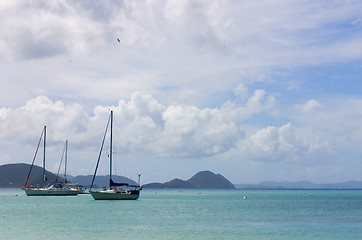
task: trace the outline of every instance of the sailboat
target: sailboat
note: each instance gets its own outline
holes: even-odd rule
[[[56,177],[55,183],[48,187],[52,189],[57,188],[55,189],[59,190],[68,191],[66,190],[78,191],[79,195],[80,194],[86,193],[85,192],[82,185],[71,183],[68,182],[66,174],[67,173],[67,169],[68,151],[68,140],[66,140],[61,160],[59,166],[58,171]],[[58,180],[60,169],[62,164],[63,156],[64,158],[64,166],[65,164],[64,171],[64,181],[62,182],[58,182]]]
[[[112,143],[113,121],[113,111],[111,111],[109,116],[107,125],[106,130],[104,134],[100,152],[98,158],[90,189],[90,193],[95,200],[137,200],[139,197],[141,188],[140,184],[136,185],[131,185],[127,183],[115,183],[112,179]],[[92,189],[96,175],[104,143],[108,128],[110,122],[110,152],[109,156],[110,162],[110,170],[109,189],[105,188],[100,191],[93,191]]]
[[[68,186],[64,183],[60,183],[56,182],[52,184],[49,186],[45,186],[47,181],[47,178],[45,172],[45,163],[46,135],[46,126],[44,126],[35,154],[31,167],[29,171],[28,176],[24,185],[24,190],[27,196],[61,196],[76,195],[80,192],[75,188],[72,188]],[[44,142],[43,151],[43,188],[38,185],[35,189],[33,186],[27,186],[29,179],[34,163],[42,138],[43,138]],[[67,143],[66,141],[66,145],[67,147]]]

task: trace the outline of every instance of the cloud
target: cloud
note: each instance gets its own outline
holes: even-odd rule
[[[321,44],[332,34],[343,34],[333,27],[334,23],[343,22],[352,26],[359,17],[360,3],[347,4],[342,2],[331,4],[281,1],[283,0],[251,2],[226,1],[180,1],[176,2],[172,1],[159,2],[155,1],[137,2],[131,1],[105,1],[101,3],[75,2],[66,0],[58,2],[31,2],[15,1],[11,3],[1,5],[0,9],[3,19],[0,24],[2,37],[0,53],[20,58],[41,58],[62,55],[89,54],[89,51],[99,53],[115,42],[117,37],[122,38],[122,44],[128,47],[134,46],[152,49],[163,45],[176,47],[187,44],[202,51],[210,51],[218,55],[225,54],[224,46],[230,49],[230,53],[238,57],[243,56],[246,62],[271,65],[290,62],[311,61],[311,57],[325,61],[330,59],[315,57],[323,54],[336,52],[336,57],[357,57],[362,54],[349,51],[342,53],[348,45],[358,43],[358,39],[340,39],[325,47]],[[293,60],[296,55],[300,56],[297,61]]]
[[[14,57],[24,59],[50,57],[65,53],[66,49],[64,36],[66,32],[65,26],[62,24],[66,21],[58,17],[54,10],[56,10],[56,6],[46,5],[42,5],[38,3],[22,3],[18,2],[11,7],[1,8],[1,12],[3,16],[6,16],[1,23],[3,40],[2,45],[4,44],[10,49],[12,54],[10,57]],[[18,14],[11,14],[15,10]],[[17,17],[20,15],[22,16],[21,20]]]
[[[320,63],[346,61],[360,58],[361,53],[356,51],[360,38],[353,27],[353,20],[358,19],[361,6],[357,1],[350,4],[340,2],[331,4],[308,2],[293,2],[280,0],[252,2],[226,1],[139,1],[102,1],[102,3],[76,2],[67,0],[56,2],[27,2],[16,0],[0,5],[0,13],[3,17],[0,23],[0,54],[2,63],[0,69],[4,76],[0,81],[16,92],[10,94],[2,88],[0,94],[2,101],[10,102],[23,101],[41,95],[64,98],[70,98],[74,101],[90,101],[99,102],[103,104],[121,97],[130,97],[132,93],[139,90],[156,95],[165,103],[177,102],[200,106],[219,105],[227,98],[227,94],[240,82],[250,89],[250,85],[278,81],[271,78],[274,68],[282,69]],[[24,87],[20,89],[8,83],[3,82],[9,79]],[[338,27],[344,24],[352,26],[346,30]],[[27,73],[26,77],[19,73],[18,68]],[[121,43],[116,42],[116,38],[122,39]],[[342,38],[346,32],[348,37]]]
[[[50,146],[59,145],[67,138],[85,155],[98,147],[110,107],[115,111],[115,127],[120,134],[116,138],[120,146],[132,153],[184,161],[192,159],[239,159],[262,163],[269,162],[281,164],[287,162],[312,164],[323,163],[345,152],[354,158],[360,153],[358,144],[361,140],[361,104],[358,93],[358,62],[362,55],[361,48],[360,16],[362,5],[359,1],[317,2],[309,0],[303,1],[270,0],[252,1],[190,1],[110,1],[94,2],[86,1],[30,2],[16,0],[0,2],[0,84],[0,120],[0,141],[29,147],[34,145],[43,125],[48,125]],[[331,89],[331,84],[324,84],[324,79],[339,79],[350,78],[341,89]],[[346,65],[352,65],[348,74],[344,76]],[[353,92],[357,97],[345,97]],[[333,76],[327,71],[334,67]]]
[[[240,96],[242,100],[246,99],[248,95],[248,91],[247,87],[244,86],[244,84],[240,83],[233,91],[236,96]]]
[[[299,130],[290,123],[288,123],[278,128],[271,126],[261,129],[240,141],[236,150],[236,153],[251,161],[266,162],[300,162],[312,158],[315,151],[320,149],[313,149],[313,146],[308,141],[308,140],[299,135]]]
[[[137,91],[127,100],[121,99],[116,106],[96,106],[90,115],[81,105],[74,103],[66,104],[61,101],[53,101],[43,96],[28,100],[25,105],[18,108],[0,108],[0,140],[9,146],[13,144],[32,151],[38,140],[43,124],[48,126],[48,146],[59,152],[63,146],[64,140],[68,139],[72,148],[72,155],[77,156],[77,162],[89,164],[89,156],[97,152],[110,110],[114,110],[114,148],[116,152],[122,152],[141,158],[168,159],[172,162],[209,159],[214,162],[218,161],[231,163],[236,162],[255,163],[261,166],[271,164],[294,166],[302,166],[306,171],[295,169],[289,173],[299,179],[302,173],[308,174],[307,169],[318,169],[333,164],[329,169],[339,169],[339,155],[343,153],[346,159],[359,154],[358,144],[361,140],[362,130],[359,120],[362,113],[359,100],[344,100],[332,107],[324,102],[317,115],[312,111],[303,112],[303,115],[297,115],[302,112],[296,109],[294,123],[290,122],[277,126],[250,124],[259,114],[268,114],[275,106],[265,91],[258,90],[241,105],[235,102],[226,102],[222,107],[208,108],[200,108],[191,105],[179,104],[162,105],[152,95]],[[6,163],[15,161],[8,149],[3,149],[0,162]],[[330,116],[341,116],[334,119]],[[339,134],[340,138],[334,138]],[[350,109],[344,107],[348,105]]]
[[[69,139],[78,149],[91,149],[95,152],[109,113],[109,107],[115,112],[115,140],[120,148],[139,154],[148,154],[165,158],[204,158],[222,156],[234,159],[241,157],[248,161],[265,162],[302,162],[309,164],[335,154],[339,150],[335,148],[338,141],[333,140],[334,135],[321,129],[314,130],[319,125],[319,121],[297,127],[290,122],[279,126],[253,127],[254,130],[245,128],[244,122],[262,113],[266,114],[274,108],[275,100],[272,96],[267,96],[264,90],[256,90],[242,106],[228,101],[219,108],[205,108],[201,109],[195,106],[182,104],[173,104],[166,106],[159,103],[152,95],[140,92],[135,92],[128,101],[122,100],[115,106],[95,106],[92,117],[78,104],[65,104],[60,101],[52,102],[49,98],[42,96],[27,101],[26,105],[16,109],[4,108],[0,109],[0,117],[2,121],[0,137],[2,141],[19,142],[29,145],[34,144],[43,125],[48,125],[49,139],[54,144],[63,144],[64,139]],[[309,101],[305,106],[319,106],[316,101]],[[308,115],[313,113],[309,110],[314,108],[306,107]]]
[[[75,4],[69,1],[51,2],[30,2],[14,1],[15,3],[10,6],[1,6],[0,11],[4,18],[0,23],[2,30],[1,34],[3,38],[1,51],[7,58],[26,59],[48,58],[63,55],[70,55],[83,54],[91,49],[96,49],[105,45],[104,39],[107,32],[104,27],[104,21],[96,21],[96,19],[90,18],[89,10],[85,5]],[[7,52],[6,48],[11,50]]]
[[[50,132],[49,140],[55,143],[61,143],[66,139],[71,140],[77,147],[84,148],[94,145],[103,130],[110,107],[115,113],[115,127],[120,133],[118,139],[121,146],[135,152],[139,151],[148,152],[165,157],[203,157],[224,153],[235,147],[236,142],[243,138],[244,132],[240,130],[238,124],[255,114],[267,111],[273,107],[273,101],[265,98],[265,91],[258,90],[248,100],[244,106],[230,103],[228,107],[199,109],[195,106],[180,104],[162,105],[151,95],[140,92],[135,92],[128,101],[120,100],[117,106],[97,106],[93,111],[93,116],[89,116],[80,104],[65,104],[60,101],[53,102],[48,97],[42,96],[27,101],[26,105],[16,109],[6,108],[0,109],[0,117],[2,121],[0,138],[4,141],[15,142],[20,142],[24,144],[32,144],[38,135],[43,125],[47,125]]]
[[[331,100],[329,99],[324,102],[314,100],[310,100],[302,105],[297,105],[293,111],[287,115],[291,122],[278,126],[267,126],[259,128],[255,128],[251,131],[241,125],[241,130],[245,129],[245,137],[238,140],[234,150],[227,153],[225,157],[232,159],[242,159],[253,162],[266,163],[280,163],[306,167],[313,169],[318,165],[318,169],[326,167],[331,164],[330,169],[340,169],[350,161],[358,159],[361,153],[358,146],[359,142],[362,141],[362,128],[359,120],[362,115],[361,103],[361,99],[339,98]],[[301,169],[296,172],[303,172]]]
[[[165,122],[165,127],[164,131],[165,141],[160,146],[173,150],[166,154],[172,157],[199,157],[217,154],[227,151],[234,146],[234,140],[240,137],[240,131],[234,122],[229,122],[222,117],[222,112],[218,109],[199,109],[193,106],[178,105],[174,105],[169,107],[163,114],[163,118]]]
[[[78,141],[83,139],[76,137],[82,135],[87,130],[86,128],[88,119],[85,112],[79,104],[64,105],[64,103],[60,101],[53,102],[48,98],[44,96],[40,96],[26,102],[26,105],[16,109],[4,108],[0,109],[0,119],[2,119],[1,132],[1,139],[10,142],[20,142],[24,144],[29,144],[29,142],[35,139],[41,133],[42,126],[49,125],[50,129],[53,133],[50,136],[51,141],[59,142],[59,141],[63,142],[67,138],[64,133],[68,133],[73,137],[78,138]]]
[[[310,112],[323,108],[323,105],[318,102],[317,100],[313,99],[310,100],[303,105],[297,105],[295,106],[296,110],[304,112]]]
[[[321,102],[314,100],[310,100],[305,104],[296,106],[296,110],[292,118],[295,123],[303,127],[305,130],[304,134],[309,134],[310,136],[314,136],[315,142],[324,142],[332,151],[344,151],[341,149],[349,149],[349,151],[353,149],[354,152],[358,151],[358,143],[361,139],[362,127],[359,120],[362,115],[361,99],[357,98],[341,97],[334,99],[326,99],[325,102]]]

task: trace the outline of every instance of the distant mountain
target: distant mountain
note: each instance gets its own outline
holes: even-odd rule
[[[82,185],[87,188],[89,188],[91,184],[93,177],[93,175],[89,175],[83,176],[85,175],[81,175],[79,176],[73,177],[69,179],[71,182],[76,183]],[[107,176],[96,176],[94,186],[92,187],[99,188],[106,186],[108,187],[109,185],[109,175],[105,175]],[[128,178],[122,176],[112,175],[112,179],[114,182],[121,183],[127,183],[133,185],[137,184],[136,182]]]
[[[31,165],[23,163],[13,164],[0,165],[0,188],[19,188],[24,187],[25,182],[29,172]],[[35,186],[38,184],[42,187],[43,181],[43,168],[38,166],[34,165],[32,169],[30,177],[27,185],[31,185]],[[74,177],[70,176],[67,176],[68,181],[73,183],[77,183],[86,187],[90,186],[93,176],[92,174],[87,176],[78,176]],[[96,176],[95,183],[94,187],[98,187],[109,186],[109,175],[107,176]],[[137,183],[128,178],[120,176],[114,176],[112,177],[115,182],[119,182],[133,184]],[[56,175],[46,170],[47,184],[55,182],[56,179]],[[64,181],[64,178],[58,176],[58,181],[60,182]]]
[[[215,174],[209,171],[201,171],[188,180],[185,181],[177,178],[165,183],[152,183],[143,185],[143,188],[154,188],[158,189],[165,188],[192,189],[234,189],[235,187],[241,189],[362,189],[362,181],[349,181],[340,183],[328,184],[316,184],[308,181],[292,182],[277,182],[267,181],[256,184],[235,184],[235,186],[228,180],[219,174]],[[11,164],[0,165],[0,188],[19,188],[23,187],[29,172],[31,165],[23,163]],[[34,165],[27,185],[35,186],[39,183],[42,187],[42,177],[43,171],[42,167]],[[86,187],[90,186],[92,179],[92,175],[85,176],[67,177],[70,182],[81,184]],[[95,187],[99,187],[108,186],[109,176],[96,176],[95,183]],[[122,182],[131,184],[135,184],[137,183],[128,178],[120,176],[113,176],[113,180],[116,182]],[[47,183],[55,183],[56,175],[46,170]],[[64,181],[63,177],[58,177],[58,181]]]
[[[16,188],[23,187],[29,172],[31,165],[23,163],[17,164],[8,164],[0,166],[0,188]],[[43,168],[38,166],[34,165],[30,176],[27,185],[31,185],[35,186],[38,184],[42,187],[43,181]],[[46,170],[47,183],[55,182],[56,178],[56,175]],[[65,179],[58,177],[59,182]]]
[[[329,184],[331,183],[323,184],[317,184],[310,182],[306,181],[292,182],[276,182],[269,181],[265,182],[262,182],[258,184],[235,184],[236,187],[240,189],[362,189],[362,181],[351,181],[339,183]]]
[[[209,171],[201,171],[192,177],[191,179],[187,180],[194,188],[201,189],[235,189],[235,186],[228,180],[220,174],[215,174]]]
[[[164,186],[167,188],[182,188],[180,189],[194,188],[194,186],[192,186],[189,182],[179,179],[174,179],[168,182],[164,183]]]
[[[201,171],[194,175],[193,177],[186,181],[177,178],[165,183],[152,183],[143,185],[143,188],[166,188],[189,189],[235,189],[235,186],[228,180],[220,174],[215,174],[210,171]]]

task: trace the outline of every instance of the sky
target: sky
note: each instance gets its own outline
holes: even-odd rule
[[[165,182],[175,178],[187,180],[199,171],[206,170],[221,174],[235,184],[268,181],[311,181],[317,183],[333,183],[353,180],[362,182],[362,2],[351,0],[258,0],[173,0],[110,0],[100,1],[80,0],[38,1],[2,0],[0,7],[0,164],[17,163],[31,164],[43,126],[47,125],[46,169],[56,173],[61,158],[65,140],[69,140],[67,173],[73,175],[91,175],[94,171],[110,109],[114,110],[113,173],[137,180],[137,173],[142,173],[142,183]],[[108,174],[107,141],[98,174]],[[41,154],[35,159],[35,164],[42,166]]]

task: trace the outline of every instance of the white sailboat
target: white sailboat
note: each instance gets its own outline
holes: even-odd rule
[[[113,111],[111,111],[108,121],[105,133],[103,139],[95,171],[91,185],[91,190],[89,191],[92,196],[95,200],[137,200],[139,197],[141,188],[139,184],[137,185],[131,185],[127,183],[115,183],[112,179],[112,143],[113,121]],[[109,189],[105,188],[100,191],[93,191],[92,189],[100,159],[103,147],[109,124],[109,121],[111,126],[110,129],[110,152],[109,156],[110,160],[110,170]]]
[[[45,159],[46,137],[46,127],[45,125],[38,144],[34,158],[26,181],[24,186],[24,190],[27,196],[63,196],[76,195],[79,193],[78,189],[70,187],[67,183],[66,176],[65,178],[65,182],[56,182],[48,186],[44,186],[46,185],[47,178],[45,172]],[[35,187],[27,185],[34,163],[39,147],[42,137],[44,138],[43,157],[43,187],[38,186],[34,188]],[[67,140],[66,142],[65,148],[67,152]],[[67,158],[67,154],[66,152],[66,156]],[[65,173],[66,175],[66,171],[65,169]]]
[[[68,140],[66,140],[65,144],[64,149],[57,173],[55,183],[54,183],[49,187],[56,188],[59,190],[68,191],[66,190],[78,191],[79,195],[80,194],[86,193],[85,192],[82,185],[77,184],[68,182],[66,172],[67,174],[67,170],[68,150]],[[60,170],[62,163],[63,157],[65,154],[64,161],[65,168],[64,166],[64,181],[62,182],[58,182],[58,179]]]

